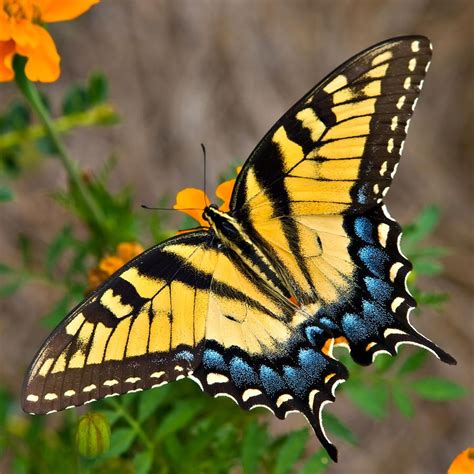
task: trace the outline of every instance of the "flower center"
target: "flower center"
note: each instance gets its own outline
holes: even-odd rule
[[[39,5],[35,2],[30,0],[3,0],[3,9],[8,16],[13,19],[17,21],[25,20],[29,20],[36,23],[39,23],[41,19],[41,13]]]

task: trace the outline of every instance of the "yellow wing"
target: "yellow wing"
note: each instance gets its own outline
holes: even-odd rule
[[[409,124],[431,56],[431,46],[427,38],[415,36],[389,40],[362,52],[339,67],[300,100],[276,123],[250,156],[237,179],[231,203],[231,212],[254,242],[263,248],[298,302],[324,327],[333,334],[345,338],[356,361],[368,365],[381,350],[394,354],[399,344],[408,343],[423,345],[447,362],[453,362],[452,358],[414,330],[407,319],[415,302],[406,289],[405,280],[412,266],[399,251],[400,227],[389,215],[382,202],[397,168]]]
[[[45,342],[33,362],[24,384],[23,409],[30,413],[46,413],[84,404],[97,399],[157,386],[187,375],[199,362],[204,337],[209,298],[209,287],[217,255],[208,249],[209,233],[194,233],[176,237],[145,252],[117,272],[101,287],[76,308],[70,314]]]

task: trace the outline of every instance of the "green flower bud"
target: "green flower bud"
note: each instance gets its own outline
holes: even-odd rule
[[[104,415],[96,412],[90,412],[79,418],[76,433],[76,445],[79,452],[82,456],[90,458],[96,457],[108,450],[110,443],[110,425]]]

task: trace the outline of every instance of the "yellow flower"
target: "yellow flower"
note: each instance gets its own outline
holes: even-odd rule
[[[173,208],[182,212],[188,215],[197,221],[201,227],[209,227],[209,223],[203,219],[202,214],[205,206],[209,206],[211,202],[203,190],[194,188],[187,188],[178,192]],[[227,212],[231,209],[229,208],[232,194],[236,179],[233,179],[226,181],[217,186],[215,193],[218,198],[222,200],[222,204],[218,207],[220,211]],[[236,169],[237,174],[240,172],[241,166]]]
[[[144,248],[139,243],[133,242],[125,242],[119,244],[116,249],[116,253],[113,255],[109,255],[101,259],[96,267],[90,270],[88,274],[88,287],[86,291],[86,294],[90,293],[114,273],[129,261],[143,252]]]
[[[447,474],[474,474],[474,448],[468,448],[459,454],[454,460],[448,470]]]
[[[18,54],[26,57],[27,61],[25,69],[26,76],[32,81],[51,82],[57,80],[60,74],[60,58],[53,40],[43,25],[49,23],[70,20],[84,13],[93,5],[101,0],[0,0],[0,82],[11,81],[14,77],[14,73],[12,63],[14,55]]]

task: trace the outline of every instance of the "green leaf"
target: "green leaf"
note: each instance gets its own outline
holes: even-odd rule
[[[257,473],[258,465],[260,459],[266,450],[268,442],[268,433],[266,427],[261,425],[254,420],[250,425],[248,425],[244,434],[242,445],[242,466],[244,474],[252,474]]]
[[[0,186],[0,202],[7,202],[12,200],[14,196],[13,193],[13,191],[5,186]]]
[[[18,239],[18,245],[20,252],[22,260],[23,265],[27,268],[31,266],[33,258],[32,257],[31,239],[24,235],[20,235]]]
[[[395,405],[401,413],[403,415],[408,418],[412,418],[414,413],[414,409],[413,405],[409,396],[404,389],[404,388],[398,385],[394,385],[392,394]]]
[[[48,155],[55,155],[59,154],[59,151],[56,145],[53,141],[49,136],[45,136],[36,140],[36,145],[41,154]]]
[[[11,295],[15,293],[21,287],[23,283],[23,279],[21,278],[17,278],[17,279],[7,284],[0,287],[0,297],[6,297]]]
[[[449,300],[449,295],[445,293],[420,292],[419,292],[416,292],[416,299],[419,305],[428,305],[436,308],[440,307],[444,303]]]
[[[414,262],[414,269],[415,273],[417,273],[421,275],[425,275],[432,276],[439,274],[443,270],[443,266],[440,262],[432,260],[418,260]]]
[[[104,409],[101,408],[100,411],[107,419],[110,425],[112,426],[117,421],[121,418],[121,414],[114,410]]]
[[[199,400],[193,400],[192,404],[189,401],[176,403],[174,407],[163,419],[156,432],[156,440],[158,441],[179,430],[187,425],[189,425],[191,422],[203,408],[203,403]]]
[[[4,428],[6,421],[8,412],[12,403],[12,398],[9,392],[8,393],[4,387],[0,388],[0,426]]]
[[[424,350],[418,350],[413,354],[406,359],[396,373],[400,376],[403,376],[413,372],[422,367],[426,361],[428,356],[428,351]]]
[[[404,239],[409,243],[416,243],[422,240],[430,234],[434,230],[440,219],[440,211],[438,207],[434,206],[430,206],[423,210],[420,215],[416,218],[414,223],[404,228]]]
[[[24,457],[15,457],[12,462],[12,473],[15,474],[27,474],[32,471],[31,470],[30,461],[28,458]]]
[[[57,234],[55,238],[49,246],[47,250],[45,263],[47,275],[51,275],[55,266],[60,258],[63,254],[66,249],[71,246],[74,241],[72,234],[71,226],[66,226]]]
[[[82,87],[77,85],[72,85],[67,91],[63,98],[62,111],[64,115],[69,115],[85,111],[88,107],[88,97],[86,91]]]
[[[154,389],[146,391],[140,394],[138,409],[138,420],[141,424],[148,419],[156,410],[158,407],[164,403],[169,394],[169,390],[167,390],[169,386],[165,386],[160,388],[160,390],[154,390]]]
[[[8,274],[13,272],[14,270],[10,267],[5,264],[0,263],[0,275]]]
[[[439,401],[456,399],[464,397],[467,393],[467,390],[463,387],[453,382],[446,379],[434,377],[428,377],[411,382],[412,389],[421,397],[428,400]]]
[[[108,83],[107,79],[105,75],[100,73],[94,73],[89,79],[88,89],[88,93],[89,101],[91,105],[96,105],[102,103],[106,101],[108,97]]]
[[[133,465],[135,469],[135,474],[148,474],[152,466],[153,458],[152,453],[148,451],[138,453],[134,456],[133,461]]]
[[[388,354],[384,354],[382,353],[375,358],[374,364],[378,372],[385,372],[395,363],[397,359],[394,357]]]
[[[108,457],[117,457],[119,456],[129,449],[136,436],[136,434],[132,429],[128,428],[119,428],[112,431],[110,441],[110,447],[106,455]]]
[[[411,259],[426,258],[440,258],[451,254],[450,250],[446,247],[436,246],[429,246],[431,247],[418,248],[413,251],[411,255]]]
[[[300,458],[304,451],[309,434],[307,429],[297,431],[293,432],[286,436],[278,451],[274,470],[274,474],[286,474],[291,472],[291,469]]]
[[[325,471],[330,465],[330,459],[327,453],[324,449],[321,449],[312,456],[309,459],[303,466],[299,473],[300,474],[318,474]]]
[[[57,326],[64,318],[68,314],[70,303],[70,297],[69,293],[58,300],[49,313],[42,317],[41,321],[44,326],[51,329]]]
[[[387,414],[388,392],[387,386],[380,382],[370,385],[365,385],[360,382],[351,382],[349,378],[349,382],[346,382],[345,387],[346,393],[354,404],[363,412],[376,419],[381,419]]]
[[[335,416],[328,412],[323,412],[322,418],[323,420],[323,426],[335,435],[353,445],[357,444],[357,438],[349,428]]]
[[[31,113],[28,107],[23,103],[18,101],[14,101],[10,106],[9,110],[5,116],[5,124],[7,128],[3,130],[24,130],[29,124],[31,120]]]

